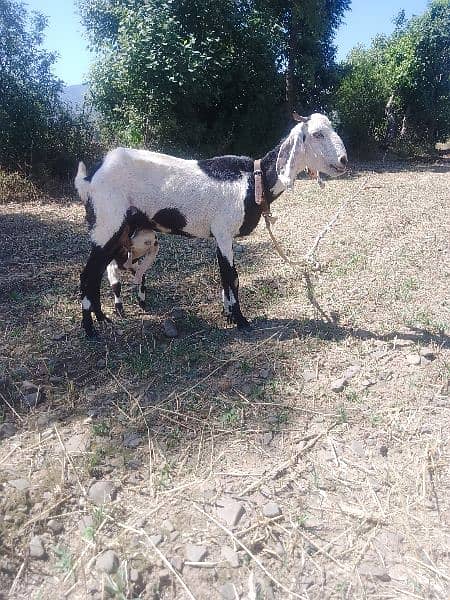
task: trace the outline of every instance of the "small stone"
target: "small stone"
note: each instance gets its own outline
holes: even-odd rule
[[[16,427],[13,423],[9,422],[4,422],[4,423],[0,425],[0,439],[6,439],[13,436],[16,432],[17,431]]]
[[[245,249],[243,245],[238,244],[234,243],[236,244],[233,244],[233,250],[236,254],[240,254],[244,252]]]
[[[352,365],[345,370],[343,377],[347,382],[360,372],[361,368],[359,365]]]
[[[334,393],[339,393],[343,391],[347,384],[347,382],[344,378],[340,378],[333,381],[330,386],[331,391],[336,392]]]
[[[123,436],[123,445],[128,448],[136,448],[142,443],[143,439],[141,435],[140,435],[136,432],[126,432]]]
[[[380,445],[379,451],[382,457],[387,457],[388,453],[388,447],[384,445],[382,445],[381,447]]]
[[[165,519],[162,523],[162,529],[168,532],[169,533],[171,533],[175,531],[175,528],[173,524],[169,519]]]
[[[95,564],[97,571],[103,572],[107,574],[111,574],[115,573],[118,569],[120,563],[119,558],[116,553],[112,550],[106,550],[98,557]]]
[[[111,501],[115,499],[116,495],[116,488],[112,481],[106,480],[101,480],[94,483],[90,488],[88,494],[89,499],[93,501],[95,504],[100,505]]]
[[[263,515],[268,518],[274,518],[280,515],[281,515],[282,511],[280,507],[277,503],[273,502],[268,502],[270,503],[265,504],[262,509]]]
[[[372,563],[364,563],[359,566],[358,570],[360,575],[366,577],[386,582],[391,580],[391,578],[387,571],[384,567],[381,567]]]
[[[41,390],[35,392],[24,394],[22,400],[23,406],[30,409],[37,407],[41,403],[42,403],[44,399],[44,395]]]
[[[285,553],[285,549],[281,542],[277,542],[275,545],[274,549],[276,553],[280,556],[283,556]]]
[[[42,541],[39,536],[34,536],[31,540],[29,546],[30,557],[34,559],[44,559],[46,555],[45,549]]]
[[[65,338],[66,335],[65,332],[60,332],[58,333],[54,333],[52,336],[52,340],[57,341],[59,341]]]
[[[230,581],[219,587],[219,592],[221,596],[224,600],[235,600],[237,596],[236,595],[235,587]]]
[[[260,370],[259,375],[261,378],[266,379],[269,377],[271,372],[270,369],[266,368],[264,368]]]
[[[221,549],[221,555],[224,560],[228,562],[230,566],[234,568],[238,568],[240,566],[240,562],[239,557],[237,552],[230,547],[228,546],[223,546]]]
[[[96,363],[96,367],[99,369],[104,369],[106,366],[106,361],[103,359],[99,359]]]
[[[354,440],[350,445],[351,449],[352,449],[353,453],[360,457],[365,457],[365,448],[363,443],[362,442],[358,440]]]
[[[37,419],[36,420],[36,426],[40,429],[44,429],[49,426],[52,421],[53,421],[53,417],[50,415],[46,413],[39,415]]]
[[[315,380],[316,378],[316,374],[314,371],[310,370],[304,370],[303,373],[303,381],[306,383],[308,383]]]
[[[192,562],[202,562],[207,554],[207,547],[188,543],[185,547],[185,556],[187,561]]]
[[[149,536],[149,537],[151,541],[152,541],[155,546],[157,546],[161,544],[163,540],[163,536],[160,534],[156,534]]]
[[[20,491],[26,491],[30,489],[31,484],[29,480],[24,478],[18,478],[20,479],[9,480],[8,483],[11,486]]]
[[[267,498],[268,498],[272,497],[272,493],[271,489],[266,485],[264,483],[260,488],[260,493]]]
[[[163,324],[163,330],[165,335],[170,338],[174,338],[178,336],[178,331],[174,323],[171,319],[166,319]]]
[[[217,514],[220,520],[224,522],[230,527],[235,527],[238,523],[242,517],[245,511],[243,504],[240,502],[235,501],[231,499],[223,499],[218,501],[218,504],[223,506],[217,510]]]
[[[175,570],[181,572],[183,568],[184,562],[180,557],[176,556],[175,556],[171,558],[170,557],[170,562],[172,566],[173,566]]]
[[[38,390],[39,386],[28,380],[24,380],[21,385],[21,392],[24,394],[34,392]]]
[[[420,356],[421,356],[427,360],[432,361],[436,359],[436,354],[432,349],[424,347],[420,349]]]
[[[54,534],[58,534],[59,533],[63,530],[63,526],[61,522],[56,520],[57,519],[50,519],[47,524],[47,526]]]
[[[420,365],[421,361],[421,358],[419,354],[409,354],[411,355],[407,355],[406,359],[409,365],[416,366]]]
[[[273,439],[273,432],[267,432],[262,435],[261,440],[262,445],[268,446],[272,441]]]

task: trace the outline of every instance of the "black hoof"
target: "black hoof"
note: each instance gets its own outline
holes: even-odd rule
[[[86,329],[85,331],[85,335],[87,340],[92,341],[98,341],[100,336],[99,335],[98,331],[94,328],[93,327],[89,329]]]
[[[118,304],[115,304],[115,311],[118,315],[119,317],[124,318],[125,318],[125,312],[123,306],[124,305],[120,303],[116,303]]]
[[[252,330],[253,328],[251,324],[244,318],[237,323],[236,324],[238,329],[245,330]]]
[[[112,320],[106,316],[103,312],[96,312],[95,314],[96,318],[99,323],[104,322],[108,323],[112,323]]]

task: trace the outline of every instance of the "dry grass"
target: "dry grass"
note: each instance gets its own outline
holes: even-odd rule
[[[102,343],[87,343],[79,330],[78,276],[88,248],[79,203],[17,202],[1,206],[0,294],[1,298],[0,383],[3,422],[13,422],[18,431],[0,444],[0,592],[14,599],[93,598],[222,598],[224,583],[233,583],[236,598],[264,599],[448,598],[450,580],[448,435],[450,378],[450,246],[449,176],[445,165],[377,168],[370,164],[348,179],[329,182],[322,192],[312,181],[299,181],[294,192],[277,201],[275,233],[292,259],[303,257],[345,197],[352,195],[366,176],[369,182],[322,241],[316,254],[323,268],[313,273],[307,290],[304,279],[275,254],[262,224],[253,236],[243,241],[238,258],[244,314],[254,318],[254,331],[245,335],[225,326],[220,316],[219,281],[211,242],[163,238],[148,298],[149,314],[141,315],[129,288],[124,294],[129,317],[104,330]],[[93,507],[85,493],[96,479],[111,479],[118,488],[117,499],[102,507]],[[222,496],[242,501],[246,512],[234,529],[221,522],[216,509]],[[104,577],[95,570],[95,558],[107,547],[116,550],[122,564],[117,574]],[[207,546],[206,562],[185,564],[180,573],[174,557],[182,558],[186,542]],[[45,394],[45,401],[30,411],[23,406],[22,381],[31,379]],[[176,320],[180,336],[172,341],[163,336],[162,323],[175,306],[182,309]],[[28,545],[32,535],[40,535],[48,554],[44,562],[28,558]],[[341,392],[331,392],[331,384],[351,366],[358,367]],[[241,566],[232,569],[221,555],[223,545],[237,550]],[[261,507],[271,499],[282,508],[281,516],[265,518]],[[8,482],[28,478],[31,488],[22,492]],[[47,524],[52,517],[63,524],[62,533],[51,533]],[[137,448],[127,443],[131,433],[137,433]],[[105,306],[113,305],[104,285]],[[163,520],[169,519],[176,531],[170,532]],[[161,545],[150,536],[162,533]]]

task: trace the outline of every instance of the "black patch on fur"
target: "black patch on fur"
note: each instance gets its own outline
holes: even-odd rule
[[[86,213],[85,218],[88,228],[89,232],[90,231],[95,227],[96,221],[96,215],[94,210],[92,201],[90,197],[88,197],[85,205],[85,209]]]
[[[183,229],[187,224],[186,217],[176,208],[167,208],[159,210],[153,217],[152,220],[158,228],[158,226],[168,229],[171,233],[183,235],[184,234]]]
[[[281,144],[281,143],[266,154],[261,160],[262,177],[264,188],[269,204],[281,194],[274,196],[270,191],[275,185],[278,178],[276,170],[276,163]]]
[[[93,165],[89,170],[85,178],[84,179],[89,182],[91,182],[92,179],[95,174],[101,167],[103,163],[103,160],[101,160]]]
[[[251,158],[243,156],[226,155],[204,160],[198,160],[197,163],[201,170],[211,178],[221,181],[235,181],[241,178],[243,173],[250,173],[253,169],[253,162]]]

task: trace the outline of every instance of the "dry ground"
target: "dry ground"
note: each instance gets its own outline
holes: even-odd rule
[[[113,598],[209,599],[448,598],[450,583],[449,505],[450,279],[450,235],[449,176],[446,165],[367,167],[346,179],[329,182],[323,191],[312,181],[298,181],[295,190],[277,201],[275,231],[292,259],[302,256],[345,197],[353,193],[368,175],[367,188],[353,201],[318,249],[321,271],[313,273],[308,291],[301,273],[285,265],[274,252],[263,226],[240,244],[237,257],[244,314],[254,319],[254,330],[246,335],[226,326],[219,312],[219,281],[212,242],[161,238],[161,254],[154,269],[148,297],[148,314],[141,315],[129,287],[124,295],[129,317],[104,330],[101,343],[86,342],[79,328],[78,277],[88,249],[81,205],[68,200],[0,203],[0,319],[0,398],[1,402],[0,481],[0,595],[14,599]],[[98,507],[89,497],[94,482],[113,482],[113,499]],[[120,559],[117,572],[103,574],[96,559],[108,548]],[[38,535],[46,553],[40,560],[30,556],[30,539]],[[172,315],[180,334],[172,340],[164,336],[163,321]],[[196,562],[188,545],[204,546],[207,554]],[[111,310],[111,295],[104,284],[104,303]],[[345,376],[341,391],[335,380]]]

